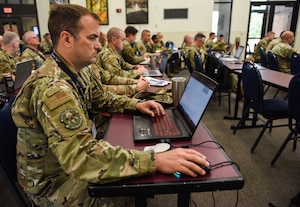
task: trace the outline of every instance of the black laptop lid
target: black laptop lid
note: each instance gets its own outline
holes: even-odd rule
[[[200,122],[216,88],[218,82],[216,82],[207,76],[202,73],[195,71],[193,71],[192,75],[189,80],[181,97],[177,106],[177,109],[181,115],[190,130],[193,135],[197,127]]]
[[[164,53],[161,54],[162,57],[159,69],[162,74],[164,74],[167,66],[168,60],[168,54]]]
[[[21,62],[18,62],[16,66],[15,83],[14,87],[17,89],[21,88],[23,84],[26,80],[31,74],[32,72],[32,67],[33,61],[32,59]]]

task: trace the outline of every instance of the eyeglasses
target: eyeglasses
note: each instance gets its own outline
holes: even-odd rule
[[[30,38],[28,39],[39,39],[39,37],[35,36]]]

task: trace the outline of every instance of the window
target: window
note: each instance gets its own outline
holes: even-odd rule
[[[212,32],[214,32],[218,35],[223,34],[226,41],[229,42],[230,32],[231,13],[232,7],[232,0],[215,0],[214,5],[212,28]]]

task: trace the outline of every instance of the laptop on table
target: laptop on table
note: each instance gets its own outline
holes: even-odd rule
[[[21,62],[18,62],[16,66],[15,82],[14,85],[15,90],[21,88],[23,84],[30,75],[31,75],[32,71],[33,59]]]
[[[231,56],[227,57],[225,56],[226,57],[221,57],[222,60],[229,61],[241,61],[240,58],[244,50],[244,46],[239,46],[236,51],[234,56],[233,57]]]
[[[165,72],[167,66],[168,60],[168,55],[164,53],[161,54],[162,57],[160,65],[159,70],[149,70],[142,75],[144,76],[155,77],[159,77],[163,76],[163,75]]]
[[[135,142],[159,141],[163,139],[169,139],[170,141],[179,140],[190,140],[195,132],[197,127],[200,122],[217,86],[216,82],[205,75],[194,70],[188,82],[176,108],[171,108],[165,109],[166,115],[159,117],[155,117],[158,119],[155,119],[147,115],[133,115],[133,138]]]

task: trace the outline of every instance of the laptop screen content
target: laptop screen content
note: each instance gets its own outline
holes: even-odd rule
[[[191,77],[185,89],[185,91],[182,96],[179,102],[180,107],[181,107],[183,112],[189,116],[186,117],[189,117],[194,125],[195,127],[199,122],[199,121],[202,117],[211,97],[214,90],[206,86],[201,82],[197,81],[194,77]]]
[[[238,59],[240,58],[243,52],[244,48],[244,46],[239,46],[237,49],[237,50],[234,57]]]

